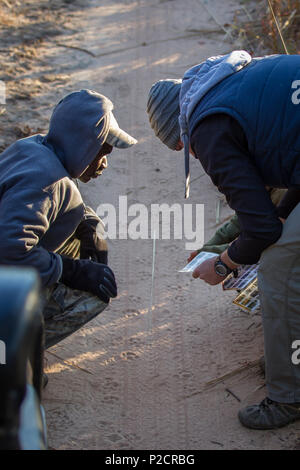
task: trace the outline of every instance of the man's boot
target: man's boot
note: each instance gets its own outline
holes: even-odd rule
[[[244,426],[251,429],[259,429],[263,430],[279,428],[294,422],[300,418],[300,403],[278,403],[266,397],[259,405],[248,406],[238,412],[238,416],[241,423]]]

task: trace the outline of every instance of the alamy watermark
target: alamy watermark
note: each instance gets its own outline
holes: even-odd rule
[[[291,357],[291,360],[294,365],[299,365],[300,363],[300,340],[294,340],[292,344],[292,349],[295,349]]]
[[[291,99],[293,104],[297,105],[300,104],[300,80],[293,80],[291,88],[296,90],[292,93],[292,95]]]
[[[0,365],[5,365],[6,363],[6,346],[4,341],[0,340]]]
[[[186,240],[185,246],[186,250],[193,250],[198,248],[204,244],[204,204],[182,204],[175,203],[171,206],[165,203],[159,204],[152,204],[148,206],[140,203],[136,203],[128,206],[127,196],[119,196],[119,207],[117,211],[113,204],[100,204],[97,209],[97,214],[103,221],[105,228],[104,232],[101,233],[102,237],[110,239],[127,239],[136,240],[140,239],[145,240],[152,239],[173,240]]]

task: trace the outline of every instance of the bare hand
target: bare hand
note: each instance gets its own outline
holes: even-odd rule
[[[203,280],[207,283],[211,285],[216,285],[222,282],[225,278],[226,277],[219,276],[215,271],[214,266],[217,256],[216,257],[208,259],[198,266],[193,272],[193,276],[194,278],[198,278]]]
[[[192,252],[189,257],[187,261],[188,263],[190,262],[198,255],[199,251],[197,250],[193,252]]]

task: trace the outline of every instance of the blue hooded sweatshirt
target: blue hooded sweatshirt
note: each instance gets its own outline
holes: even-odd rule
[[[72,178],[78,178],[96,157],[107,136],[109,129],[109,114],[114,105],[104,96],[89,90],[82,90],[70,94],[60,101],[53,111],[47,135],[36,135],[17,141],[0,154],[0,263],[4,265],[22,265],[35,267],[40,274],[43,287],[49,287],[60,279],[62,271],[62,262],[60,256],[56,253],[75,232],[79,224],[84,217],[85,207],[79,191]]]

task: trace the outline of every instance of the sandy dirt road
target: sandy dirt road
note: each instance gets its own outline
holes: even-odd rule
[[[185,250],[185,240],[174,240],[157,240],[151,308],[153,240],[110,240],[110,262],[118,281],[119,295],[103,313],[86,327],[46,353],[49,381],[43,400],[47,415],[49,446],[55,449],[271,449],[294,448],[299,445],[299,423],[277,431],[257,432],[244,429],[237,420],[237,412],[240,407],[262,399],[265,395],[264,381],[257,366],[250,367],[264,353],[260,315],[248,315],[232,305],[233,293],[223,293],[220,286],[213,288],[177,271],[184,266],[189,252]],[[184,179],[183,154],[171,152],[155,138],[150,128],[145,110],[148,91],[153,81],[169,77],[180,78],[186,69],[210,56],[228,52],[236,47],[215,20],[223,25],[231,22],[239,5],[237,1],[212,0],[208,2],[210,14],[200,0],[90,0],[85,2],[70,2],[72,9],[66,11],[64,21],[65,32],[56,39],[48,38],[41,46],[43,64],[37,64],[35,74],[30,74],[30,80],[41,78],[39,66],[43,68],[42,93],[37,94],[38,108],[27,123],[25,107],[20,104],[20,122],[44,128],[52,105],[71,90],[83,88],[95,89],[111,98],[115,105],[115,114],[120,124],[140,141],[137,146],[127,151],[114,151],[109,158],[109,168],[99,179],[81,187],[85,201],[95,209],[102,203],[110,203],[119,208],[119,195],[127,196],[129,205],[142,203],[150,210],[151,204],[184,204]],[[192,181],[190,203],[205,204],[205,239],[216,229],[216,204],[219,196],[197,161],[191,161]],[[221,205],[221,222],[231,213],[225,205]],[[225,375],[225,379],[210,383]]]

